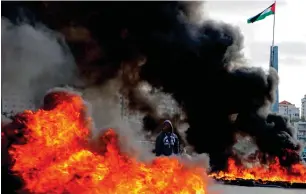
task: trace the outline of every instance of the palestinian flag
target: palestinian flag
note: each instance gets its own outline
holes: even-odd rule
[[[255,16],[248,19],[247,22],[248,23],[252,23],[265,19],[267,16],[275,14],[275,7],[276,3],[273,3],[273,4],[263,11]]]

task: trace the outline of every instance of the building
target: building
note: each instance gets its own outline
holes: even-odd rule
[[[171,96],[165,95],[156,96],[158,98],[157,111],[159,111],[160,114],[166,113],[172,116],[173,114],[182,112],[181,111],[181,110],[177,104],[177,103]],[[142,119],[144,116],[144,114],[137,111],[130,111],[128,108],[128,101],[126,100],[121,96],[120,98],[121,100],[121,109],[122,117],[126,119],[130,120],[137,123],[142,123]]]
[[[295,122],[294,125],[295,129],[296,127],[297,135],[297,139],[305,143],[306,143],[306,122],[301,122],[301,121],[299,122]]]
[[[306,118],[306,95],[305,93],[304,98],[301,99],[301,116],[302,120],[304,120],[305,122]]]
[[[273,67],[278,73],[278,46],[271,46],[270,55],[270,66]],[[275,101],[271,108],[272,108],[272,112],[277,113],[279,112],[279,90],[277,86],[275,97]]]
[[[285,116],[286,116],[291,120],[289,121],[298,120],[300,119],[300,112],[299,108],[287,101],[283,101],[279,103],[279,114]]]
[[[137,128],[142,125],[142,122],[143,114],[137,111],[130,111],[128,107],[128,101],[121,95],[120,94],[121,110],[121,115],[122,119],[126,120],[127,121],[133,126],[137,127]]]
[[[176,113],[180,112],[180,108],[178,106],[176,101],[170,96],[162,96],[164,97],[160,98],[159,102],[158,107],[157,107],[159,111],[163,113],[167,113],[171,115],[175,114]]]
[[[297,132],[296,136],[298,140],[302,142],[303,144],[302,143],[303,147],[302,150],[303,150],[302,154],[302,158],[306,161],[306,145],[305,147],[306,143],[306,122],[300,122],[302,121],[294,123],[295,129],[296,127]]]

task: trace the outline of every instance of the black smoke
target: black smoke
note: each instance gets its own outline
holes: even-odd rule
[[[90,80],[90,84],[103,84],[108,80],[114,77],[123,69],[128,69],[124,74],[124,86],[121,91],[132,103],[131,108],[137,108],[152,116],[154,112],[143,100],[132,99],[136,96],[143,98],[133,93],[142,81],[147,81],[153,86],[173,95],[186,114],[190,127],[187,132],[187,141],[199,153],[209,153],[212,165],[215,170],[225,169],[227,160],[231,155],[231,148],[235,141],[234,136],[236,132],[241,131],[249,134],[256,140],[261,152],[266,153],[271,157],[277,157],[281,160],[281,164],[287,166],[300,161],[298,143],[293,137],[292,129],[286,120],[280,116],[269,114],[269,107],[274,100],[274,93],[278,84],[278,75],[272,68],[267,75],[261,68],[241,67],[237,64],[245,63],[242,52],[243,46],[243,36],[239,30],[231,25],[211,20],[206,20],[201,23],[194,23],[194,13],[199,12],[193,2],[29,2],[2,2],[2,15],[16,22],[20,21],[21,12],[31,18],[32,23],[40,22],[64,34],[78,63],[81,75],[86,79]],[[66,30],[70,28],[87,30],[87,36],[81,40],[77,40]],[[151,124],[153,128],[156,124],[153,117],[146,117],[147,127]],[[237,119],[233,121],[230,116],[238,113]]]

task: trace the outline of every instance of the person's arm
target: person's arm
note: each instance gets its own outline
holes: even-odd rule
[[[162,133],[158,135],[156,139],[155,146],[155,152],[156,156],[160,156],[162,153],[162,141],[161,143],[162,137]]]

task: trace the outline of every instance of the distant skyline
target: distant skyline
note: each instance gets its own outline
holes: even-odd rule
[[[277,0],[276,7],[275,43],[279,48],[279,75],[280,79],[279,92],[279,101],[285,100],[299,107],[301,106],[301,100],[306,93],[306,27],[305,23],[306,13],[305,9],[306,5],[306,0]],[[271,5],[275,1],[271,0],[259,0],[255,1],[245,0],[236,1],[225,0],[221,1],[208,1],[205,7],[205,11],[211,18],[233,24],[240,27],[245,39],[245,47],[244,51],[250,65],[269,69],[269,50],[272,43],[273,25],[273,16],[269,16],[265,19],[252,24],[247,24],[247,19],[259,13]]]

